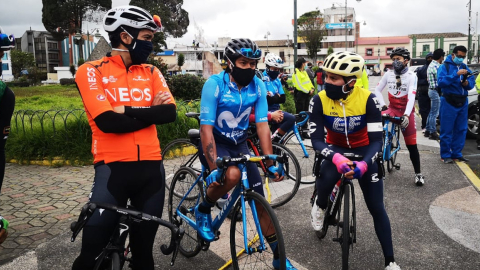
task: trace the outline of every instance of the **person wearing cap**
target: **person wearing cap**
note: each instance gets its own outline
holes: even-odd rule
[[[295,100],[296,112],[297,114],[303,111],[308,111],[308,106],[310,99],[314,92],[314,87],[306,70],[305,71],[306,61],[304,58],[299,58],[295,64],[295,70],[292,76],[292,82],[295,88]]]
[[[10,126],[15,104],[15,97],[13,91],[1,80],[2,76],[2,59],[4,56],[5,52],[15,47],[15,39],[13,35],[7,35],[0,26],[0,129],[1,133],[0,144],[0,193],[3,182],[5,170],[5,145],[10,132]],[[1,216],[0,217],[0,244],[3,243],[8,235],[8,221]]]
[[[374,94],[368,90],[354,85],[362,76],[364,68],[364,60],[360,55],[350,52],[338,52],[330,55],[325,59],[324,71],[326,72],[325,90],[320,92],[311,99],[310,110],[311,120],[310,127],[312,147],[319,152],[324,159],[320,166],[320,171],[316,178],[316,184],[317,192],[311,212],[311,221],[314,231],[322,231],[327,207],[330,201],[330,195],[338,180],[343,175],[348,179],[357,179],[364,196],[367,207],[373,219],[375,230],[383,252],[385,263],[385,270],[401,270],[395,262],[390,222],[384,204],[384,192],[383,177],[379,168],[377,157],[382,148],[382,121],[379,104]],[[345,153],[351,153],[362,156],[361,160],[354,161],[347,158]],[[324,135],[324,129],[327,131],[326,141]]]
[[[430,102],[430,110],[427,119],[426,125],[426,129],[424,135],[426,137],[428,137],[433,140],[438,140],[440,139],[439,135],[437,131],[437,118],[439,114],[440,102],[440,90],[438,86],[438,80],[437,71],[440,66],[443,62],[445,54],[444,50],[440,48],[434,51],[432,56],[433,60],[428,67],[427,72],[428,88],[429,86],[428,94]]]
[[[428,95],[428,89],[429,89],[427,77],[427,71],[429,66],[432,61],[433,53],[429,52],[426,56],[426,64],[419,68],[415,71],[418,79],[417,82],[417,95],[419,110],[420,115],[422,120],[421,123],[421,128],[424,133],[427,138],[428,136],[426,130],[426,126],[428,115],[430,111],[430,99]]]
[[[111,41],[112,51],[100,60],[87,62],[78,68],[75,80],[85,108],[86,115],[92,131],[92,150],[95,174],[89,201],[126,207],[128,199],[137,210],[158,217],[162,216],[165,193],[165,175],[156,125],[173,122],[176,118],[176,105],[164,77],[156,67],[145,64],[153,49],[152,40],[155,32],[160,31],[161,27],[160,18],[139,7],[133,6],[120,6],[107,11],[103,25]],[[81,253],[73,263],[72,270],[80,270],[93,269],[98,257],[106,246],[118,223],[118,214],[97,208],[83,229]],[[154,270],[154,263],[152,249],[159,223],[149,222],[133,223],[129,232],[130,246],[132,253],[132,269]]]

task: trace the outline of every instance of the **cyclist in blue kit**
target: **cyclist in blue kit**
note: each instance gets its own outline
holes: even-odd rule
[[[283,68],[283,60],[277,55],[273,53],[269,53],[265,58],[265,62],[266,68],[263,74],[263,79],[267,91],[267,95],[268,111],[272,113],[277,111],[280,112],[282,121],[278,122],[272,122],[272,127],[274,131],[272,137],[272,142],[278,142],[283,136],[286,132],[292,128],[295,123],[295,117],[291,114],[280,110],[280,104],[285,103],[286,99],[282,84],[278,76],[281,68]]]
[[[256,43],[248,39],[240,38],[229,41],[224,51],[224,55],[227,66],[226,70],[209,78],[203,87],[201,101],[200,128],[201,143],[199,147],[199,156],[204,167],[208,169],[210,173],[205,180],[208,187],[204,201],[195,208],[195,216],[200,236],[207,241],[214,241],[215,235],[211,228],[212,222],[210,212],[216,201],[234,187],[240,180],[240,170],[235,166],[228,166],[222,186],[217,181],[221,176],[216,167],[216,159],[223,156],[238,157],[240,153],[247,154],[249,151],[246,143],[250,112],[255,108],[255,117],[258,135],[263,154],[273,154],[267,115],[268,111],[267,96],[264,83],[255,76],[255,69],[261,56],[261,52]],[[275,231],[272,226],[267,226],[270,221],[266,215],[262,215],[264,209],[257,204],[257,210],[263,233],[274,253],[273,266],[277,270],[280,266],[280,262],[277,248],[277,239]],[[263,189],[262,180],[256,165],[252,163],[247,163],[247,175],[251,189],[263,196]],[[267,161],[269,176],[273,181],[283,181],[283,176],[278,174],[278,168],[274,166],[272,161]],[[287,258],[287,269],[295,269],[291,264]]]
[[[310,103],[310,131],[313,148],[321,153],[324,160],[320,168],[320,174],[316,179],[317,196],[311,212],[312,225],[315,231],[320,231],[323,227],[323,222],[330,195],[336,183],[343,173],[347,179],[358,179],[368,209],[373,219],[376,233],[382,248],[385,260],[385,270],[400,270],[399,266],[395,263],[393,249],[390,221],[386,212],[383,200],[383,177],[378,176],[379,170],[376,158],[382,147],[382,121],[379,104],[375,96],[370,91],[355,85],[356,81],[362,78],[364,66],[364,59],[357,54],[350,52],[338,52],[332,54],[325,59],[323,70],[326,72],[325,89],[313,97]],[[362,161],[350,161],[343,153],[353,153],[363,156]],[[324,127],[327,131],[326,141],[324,135]]]

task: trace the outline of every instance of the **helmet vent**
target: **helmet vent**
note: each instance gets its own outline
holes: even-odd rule
[[[349,64],[345,63],[343,63],[339,68],[339,70],[346,70],[348,68]]]
[[[331,69],[335,69],[335,68],[338,63],[336,60],[335,63],[334,61],[331,67]]]
[[[138,13],[147,18],[152,19],[153,19],[152,17],[141,10],[134,8],[130,8],[130,10]]]
[[[339,55],[338,59],[342,59],[348,55],[344,54],[340,56]]]
[[[111,18],[107,18],[105,21],[105,25],[111,25],[117,20],[115,19]]]
[[[350,73],[354,73],[360,70],[360,68],[358,67],[354,67],[351,71]]]

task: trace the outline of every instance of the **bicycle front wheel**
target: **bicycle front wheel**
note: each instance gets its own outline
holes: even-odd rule
[[[396,164],[396,157],[398,152],[399,144],[400,128],[397,124],[395,127],[395,135],[392,134],[391,139],[389,150],[389,154],[390,158],[387,163],[387,168],[389,173],[395,168]]]
[[[191,142],[187,139],[176,139],[167,144],[162,151],[162,155],[163,163],[165,170],[165,175],[166,187],[169,191],[173,177],[178,170],[182,167],[190,167],[199,172],[201,172],[201,165],[200,161],[198,157],[198,150],[196,145]]]
[[[264,193],[266,197],[269,196],[272,209],[283,205],[290,201],[295,195],[299,188],[301,176],[301,172],[300,165],[293,152],[289,149],[282,145],[276,143],[272,143],[272,150],[275,155],[283,155],[285,158],[284,169],[285,173],[283,181],[277,182],[269,181],[267,172],[263,171],[264,175],[263,177],[264,181],[268,181],[268,191],[266,183],[264,183]],[[265,165],[260,169],[267,168],[266,163],[262,163]],[[274,164],[276,167],[276,162]]]
[[[177,209],[184,215],[193,220],[195,220],[194,210],[197,204],[201,202],[203,191],[201,184],[202,182],[197,183],[196,185],[188,195],[179,207],[178,207],[183,197],[187,194],[188,190],[192,187],[196,180],[196,173],[192,168],[184,167],[179,169],[173,178],[168,199],[168,213],[170,222],[184,229],[185,233],[180,243],[179,252],[187,258],[196,256],[201,251],[201,243],[196,230],[190,226],[182,219],[178,216]],[[185,177],[177,177],[182,174]]]
[[[286,270],[286,256],[283,235],[277,218],[272,208],[264,197],[254,192],[247,192],[245,196],[245,201],[246,209],[242,209],[241,200],[238,200],[233,210],[233,217],[242,211],[246,216],[246,221],[244,224],[243,220],[232,219],[230,231],[230,244],[233,269],[275,269],[272,263],[276,252],[278,259],[278,269]],[[264,235],[269,236],[276,233],[277,243],[276,251],[272,251]],[[261,228],[263,235],[259,235],[255,223],[255,216],[258,217],[257,221],[261,221],[263,225]],[[261,245],[260,236],[263,240],[264,246]],[[249,246],[245,247],[245,239]],[[255,205],[256,211],[251,207]],[[248,251],[244,251],[247,247]],[[247,233],[244,233],[244,228]]]
[[[290,149],[293,153],[298,159],[300,165],[301,171],[301,184],[310,184],[315,183],[315,178],[313,174],[313,167],[315,156],[315,150],[314,150],[310,139],[306,139],[299,141],[294,132],[290,132],[284,140],[283,145]],[[303,144],[308,155],[308,158],[302,148],[301,144]]]
[[[344,185],[343,204],[343,224],[341,244],[342,248],[342,270],[348,270],[348,264],[350,245],[353,241],[351,225],[352,221],[351,218],[352,218],[351,195],[351,189],[350,185]]]
[[[96,263],[94,267],[94,270],[121,270],[122,267],[119,253],[117,252],[112,252],[108,253],[102,252],[102,253],[98,258]]]

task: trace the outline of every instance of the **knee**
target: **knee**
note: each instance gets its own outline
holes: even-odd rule
[[[234,166],[229,166],[231,167],[228,167],[226,172],[225,175],[226,180],[230,182],[238,182],[239,179],[240,181],[241,173],[238,167]]]

